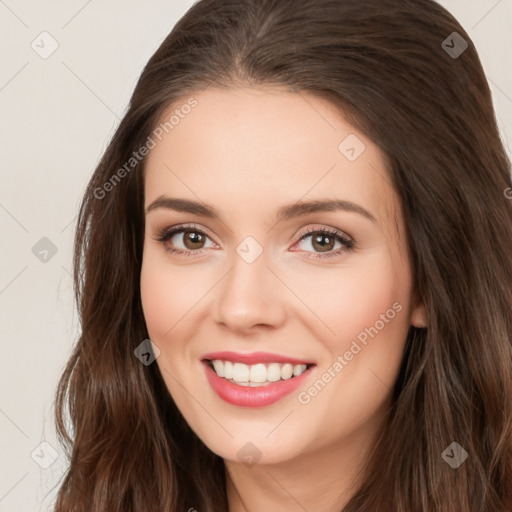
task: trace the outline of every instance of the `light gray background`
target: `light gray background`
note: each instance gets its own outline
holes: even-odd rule
[[[2,243],[0,265],[0,338],[1,342],[0,403],[0,512],[51,510],[55,492],[51,490],[67,466],[56,439],[53,419],[55,387],[78,333],[71,277],[72,245],[77,209],[86,184],[126,108],[137,79],[144,65],[182,14],[192,5],[193,0],[152,1],[90,0],[55,1],[0,0],[0,119],[0,153],[1,161],[0,218]],[[470,35],[478,51],[491,87],[502,138],[511,157],[512,121],[512,0],[442,0],[441,4],[453,13]],[[57,248],[57,253],[44,264],[33,254],[32,247],[43,237],[48,237]],[[58,42],[58,49],[45,60],[30,47],[34,40],[41,50],[50,48],[50,40],[38,36],[45,30]],[[46,469],[39,465],[52,462],[51,447],[39,446],[44,440],[56,450],[56,460]]]

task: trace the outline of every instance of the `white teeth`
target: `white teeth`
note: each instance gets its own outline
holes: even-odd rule
[[[307,369],[307,365],[303,364],[298,365],[274,363],[266,364],[260,363],[253,365],[248,365],[241,363],[232,363],[231,361],[213,360],[212,362],[214,369],[218,376],[231,380],[240,385],[247,386],[256,387],[281,380],[286,380],[300,375]]]
[[[255,364],[257,365],[250,366],[250,382],[257,383],[262,383],[266,381],[267,379],[267,372],[266,368],[264,364]]]
[[[223,361],[224,373],[223,377],[227,379],[232,379],[233,377],[233,363],[230,361],[225,361],[224,363]],[[221,363],[223,362],[221,361],[220,361]]]
[[[304,372],[307,367],[307,365],[295,365],[293,368],[293,376],[298,376]]]
[[[224,366],[223,362],[219,360],[214,360],[216,361],[212,361],[212,363],[216,372],[218,376],[223,377],[224,377]]]
[[[277,381],[281,379],[281,365],[277,363],[270,363],[267,369],[267,380],[273,382]]]
[[[285,363],[281,369],[281,378],[286,380],[292,377],[294,369],[293,365],[292,365],[288,363],[286,365]]]
[[[242,363],[234,363],[233,368],[233,375],[232,379],[237,382],[249,382],[249,366],[246,365]]]

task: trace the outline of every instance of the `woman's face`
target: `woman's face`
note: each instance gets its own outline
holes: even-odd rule
[[[233,462],[277,463],[322,450],[336,451],[349,443],[361,447],[376,433],[389,406],[410,325],[425,325],[424,307],[413,296],[413,281],[399,200],[391,186],[380,150],[347,122],[331,103],[313,96],[274,89],[239,88],[226,90],[209,88],[170,109],[165,121],[178,109],[173,122],[153,137],[155,144],[148,157],[145,180],[146,225],[141,283],[143,309],[150,338],[160,351],[157,362],[169,391],[189,425],[212,451]],[[164,241],[157,240],[162,231],[185,225]]]

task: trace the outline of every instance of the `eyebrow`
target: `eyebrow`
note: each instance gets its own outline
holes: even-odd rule
[[[377,223],[376,218],[371,213],[361,206],[350,201],[338,199],[318,199],[320,200],[302,201],[280,207],[277,211],[276,218],[278,222],[287,220],[295,217],[312,213],[338,211],[344,211],[357,213],[363,216],[372,222]],[[180,198],[172,198],[161,196],[152,202],[146,209],[146,214],[157,209],[170,209],[175,211],[188,213],[215,219],[220,219],[213,206],[191,200]]]

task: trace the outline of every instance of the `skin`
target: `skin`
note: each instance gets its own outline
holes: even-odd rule
[[[150,338],[161,351],[156,360],[170,393],[188,423],[207,446],[225,461],[230,512],[252,511],[339,511],[353,495],[363,466],[389,409],[391,389],[396,379],[409,327],[426,327],[426,310],[416,295],[399,199],[390,184],[382,152],[368,139],[351,126],[333,104],[311,95],[274,88],[233,87],[225,90],[211,87],[193,96],[199,104],[149,152],[145,173],[145,207],[162,195],[206,202],[218,212],[220,220],[163,208],[147,212],[141,283],[142,304]],[[222,401],[210,387],[200,360],[205,353],[220,350],[243,352],[265,351],[311,361],[317,365],[304,386],[270,406],[253,408],[239,407]],[[343,355],[362,331],[374,324],[396,301],[403,307],[307,404],[299,403],[298,393],[307,389]],[[276,222],[276,209],[285,204],[324,198],[351,200],[374,215],[376,223],[352,211],[316,212]],[[350,252],[337,242],[325,249],[313,243],[314,235],[299,241],[307,228],[335,228],[357,243]],[[182,232],[164,243],[155,240],[162,229],[192,222],[207,235],[201,242]],[[349,134],[355,134],[367,147],[355,161],[349,161],[337,148]],[[252,236],[264,251],[253,263],[247,263],[235,250],[246,236]],[[256,465],[245,465],[236,454],[250,441],[262,456]],[[174,255],[164,249],[171,247],[203,253],[198,256]],[[310,257],[335,253],[341,248],[340,254],[317,260]]]

